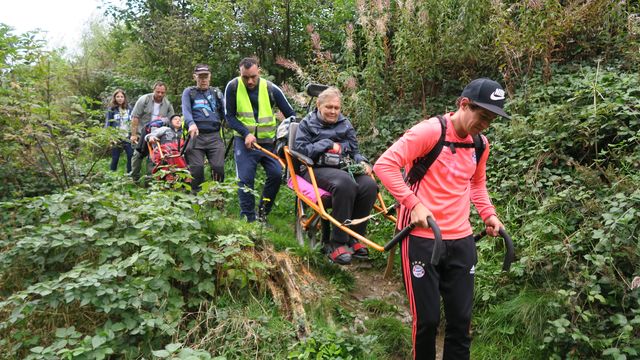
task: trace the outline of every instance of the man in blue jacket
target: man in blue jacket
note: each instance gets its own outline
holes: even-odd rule
[[[239,187],[238,193],[241,211],[241,215],[251,222],[256,221],[255,202],[253,194],[244,189],[254,189],[254,182],[258,164],[262,165],[267,175],[258,210],[258,218],[262,221],[266,221],[266,216],[270,211],[279,189],[282,169],[280,163],[261,152],[252,148],[252,143],[258,143],[267,150],[274,151],[277,121],[273,109],[274,105],[287,117],[295,116],[295,112],[279,87],[265,79],[261,78],[258,60],[252,57],[242,59],[239,64],[240,76],[230,81],[225,88],[225,117],[229,126],[235,131],[234,144],[234,154]]]
[[[221,91],[216,88],[210,87],[211,72],[209,66],[205,64],[197,64],[192,75],[197,84],[184,89],[182,96],[182,111],[191,139],[187,147],[186,158],[190,171],[193,177],[192,189],[194,193],[200,190],[200,186],[204,179],[204,161],[205,155],[211,167],[213,180],[224,181],[224,143],[220,134],[220,128],[224,117]]]

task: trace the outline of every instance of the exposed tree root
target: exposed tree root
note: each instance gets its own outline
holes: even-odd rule
[[[265,244],[264,248],[255,253],[260,259],[270,267],[270,275],[267,281],[267,287],[272,295],[274,301],[280,308],[282,313],[290,319],[296,326],[296,331],[298,339],[303,340],[309,333],[310,329],[304,305],[304,301],[299,287],[301,276],[296,270],[292,260],[288,254],[275,252],[270,245]]]

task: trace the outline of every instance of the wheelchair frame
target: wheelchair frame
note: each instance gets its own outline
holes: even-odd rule
[[[326,210],[328,206],[324,204],[315,176],[313,168],[313,161],[307,157],[291,149],[298,123],[289,125],[294,127],[294,131],[289,130],[289,138],[288,145],[284,146],[284,152],[287,172],[287,178],[291,180],[293,189],[296,195],[296,238],[300,245],[304,245],[304,233],[306,233],[312,248],[316,245],[316,232],[322,226],[322,242],[328,241],[330,224],[336,226],[341,230],[366,245],[378,251],[385,252],[384,247],[353,231],[347,225],[340,222],[330,215]],[[301,191],[296,171],[296,161],[303,165],[307,168],[315,196],[315,201],[307,196]],[[387,219],[395,223],[397,218],[389,213],[390,208],[385,205],[381,193],[377,193],[377,202],[372,208]],[[316,84],[308,84],[305,92],[311,97],[307,110],[311,111],[313,99],[319,95],[328,86]],[[310,209],[313,213],[306,215]],[[274,157],[280,159],[274,154],[270,154]]]
[[[385,251],[384,247],[372,241],[350,229],[349,227],[332,217],[327,211],[319,190],[313,169],[313,164],[303,159],[301,154],[299,154],[285,146],[284,151],[287,164],[288,175],[291,180],[293,185],[293,189],[296,194],[296,237],[302,246],[300,231],[312,231],[320,226],[318,219],[325,220],[332,224],[359,241],[376,250],[383,252]],[[294,158],[306,166],[316,198],[316,202],[304,195],[300,189],[297,176],[294,165]],[[396,218],[388,213],[389,211],[384,202],[380,193],[378,191],[377,198],[378,203],[372,208],[389,220],[395,223]],[[305,204],[308,209],[313,210],[313,214],[307,217],[305,213]],[[310,234],[311,246],[315,246],[315,242]],[[327,233],[325,228],[323,232]],[[328,240],[324,237],[323,240]]]

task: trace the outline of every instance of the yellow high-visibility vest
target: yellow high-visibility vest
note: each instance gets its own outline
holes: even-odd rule
[[[250,133],[260,139],[275,138],[276,126],[277,125],[276,118],[272,110],[268,92],[267,81],[261,77],[258,86],[258,117],[257,122],[254,116],[253,108],[246,88],[241,78],[237,77],[238,83],[236,97],[236,117],[242,124],[246,126]],[[240,136],[240,134],[236,132],[236,135]]]

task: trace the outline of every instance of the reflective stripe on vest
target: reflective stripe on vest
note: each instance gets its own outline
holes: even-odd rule
[[[275,138],[276,126],[276,118],[272,110],[269,97],[267,85],[267,81],[261,78],[258,87],[258,118],[256,122],[252,105],[246,88],[240,77],[236,78],[238,82],[236,98],[236,117],[249,131],[253,135],[260,139]],[[234,135],[241,136],[236,131]]]

